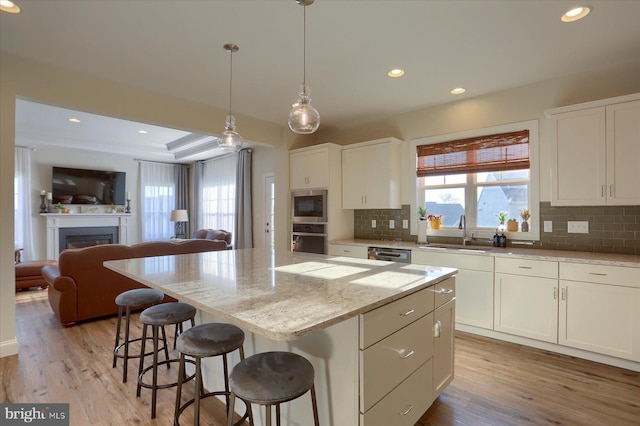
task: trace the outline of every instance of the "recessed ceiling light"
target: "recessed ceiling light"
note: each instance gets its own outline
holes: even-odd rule
[[[145,130],[139,130],[138,133],[141,134],[146,134],[149,133]]]
[[[80,123],[80,120],[76,118],[69,118],[68,121],[75,123]]]
[[[466,89],[461,87],[459,87],[452,89],[450,92],[451,94],[456,95],[462,94],[466,92]]]
[[[561,22],[573,22],[581,19],[587,16],[592,10],[592,6],[582,6],[576,7],[571,9],[564,14],[561,18]]]
[[[0,0],[0,10],[5,12],[12,13],[19,13],[20,9],[16,4],[11,1],[7,0]]]
[[[404,75],[405,74],[404,70],[400,69],[393,69],[388,72],[388,76],[394,78],[400,77]]]

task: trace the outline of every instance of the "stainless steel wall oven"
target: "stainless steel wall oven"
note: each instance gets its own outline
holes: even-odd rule
[[[304,252],[322,254],[327,254],[327,241],[326,224],[314,223],[309,223],[305,224],[301,223],[292,223],[291,244],[291,250],[295,252]]]

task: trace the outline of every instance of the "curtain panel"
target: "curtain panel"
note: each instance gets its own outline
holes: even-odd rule
[[[239,152],[236,177],[236,220],[234,232],[235,243],[234,247],[238,249],[249,248],[253,248],[252,217],[252,149],[244,149]]]
[[[176,167],[172,164],[145,162],[141,161],[139,165],[140,197],[139,203],[141,212],[139,218],[143,241],[170,240],[175,234],[175,224],[170,221],[170,212],[176,208]]]
[[[23,260],[34,260],[35,255],[32,228],[32,217],[34,212],[32,200],[38,199],[38,207],[40,203],[39,194],[31,190],[31,148],[16,147],[15,154],[14,189],[14,247],[23,249],[21,256]]]

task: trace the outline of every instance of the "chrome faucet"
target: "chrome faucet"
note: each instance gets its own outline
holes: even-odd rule
[[[462,230],[462,242],[463,246],[465,246],[467,242],[473,241],[472,240],[472,238],[467,237],[466,222],[466,217],[463,213],[460,217],[460,221],[458,226],[459,227],[457,228]]]

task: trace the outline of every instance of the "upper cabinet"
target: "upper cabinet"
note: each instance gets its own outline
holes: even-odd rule
[[[640,159],[640,95],[632,95],[624,97],[568,107],[559,108],[546,112],[550,116],[552,161],[551,174],[552,179],[551,196],[552,205],[564,206],[589,205],[633,205],[640,204]]]
[[[290,152],[290,189],[328,188],[330,182],[329,149],[328,145],[323,147],[306,150],[298,150]]]
[[[394,138],[388,138],[354,145],[343,149],[342,154],[342,209],[394,209],[401,208],[401,196],[400,155],[401,141]]]

